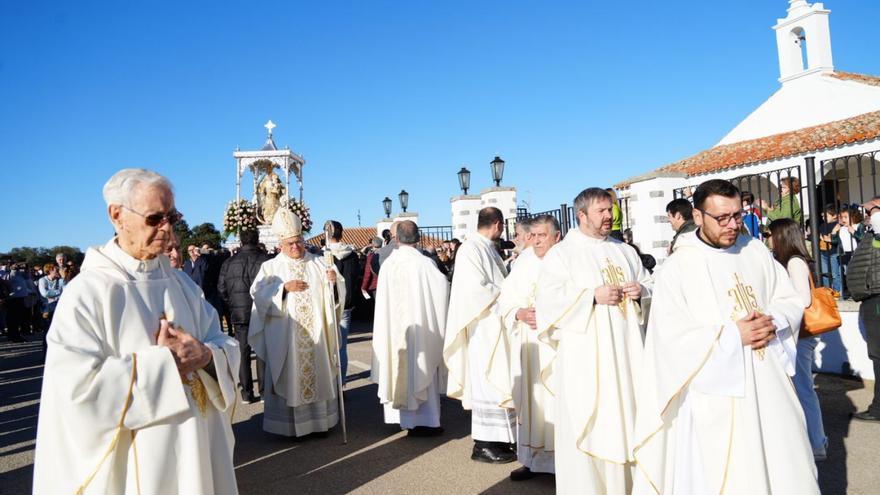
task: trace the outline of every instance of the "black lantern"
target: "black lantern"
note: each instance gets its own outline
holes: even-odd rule
[[[495,156],[492,162],[490,162],[493,180],[495,181],[496,187],[499,186],[503,176],[505,162],[498,156]]]
[[[470,171],[464,167],[457,173],[459,180],[460,186],[463,191],[463,194],[466,195],[470,186]]]
[[[387,197],[386,196],[382,202],[386,218],[390,218],[392,204],[392,200]]]
[[[408,205],[409,194],[404,190],[400,190],[402,191],[398,194],[400,205],[403,212],[406,212]]]

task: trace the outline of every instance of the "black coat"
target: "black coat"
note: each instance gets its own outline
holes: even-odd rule
[[[250,320],[250,314],[253,302],[250,293],[250,288],[259,271],[262,264],[270,259],[269,255],[261,251],[257,246],[241,246],[239,253],[224,261],[220,269],[217,288],[220,295],[229,309],[231,319],[233,324],[240,325],[247,324]]]
[[[342,275],[345,280],[346,296],[344,309],[351,309],[354,305],[354,290],[360,290],[359,275],[362,275],[362,270],[358,261],[358,257],[356,252],[352,252],[340,260],[334,257],[334,263],[336,267]]]

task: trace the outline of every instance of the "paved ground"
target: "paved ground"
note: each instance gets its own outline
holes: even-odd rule
[[[446,431],[443,437],[410,439],[393,426],[384,425],[374,386],[365,379],[370,358],[370,333],[354,333],[350,340],[351,363],[349,373],[358,377],[348,384],[345,395],[347,404],[349,443],[342,446],[338,427],[325,438],[286,439],[265,434],[261,429],[262,404],[238,407],[234,427],[237,440],[235,462],[240,491],[245,494],[282,493],[453,494],[548,494],[554,491],[553,478],[546,477],[520,483],[511,483],[506,477],[515,464],[495,466],[470,462],[470,420],[457,401],[443,400],[442,419]],[[874,494],[880,484],[880,471],[876,467],[876,448],[880,443],[880,426],[849,422],[849,412],[863,409],[870,400],[870,382],[823,375],[817,381],[830,442],[829,460],[820,464],[820,480],[824,494]],[[11,344],[0,338],[0,494],[30,493],[37,416],[42,372],[39,343]]]

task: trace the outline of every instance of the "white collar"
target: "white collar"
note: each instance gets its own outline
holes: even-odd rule
[[[104,252],[108,257],[119,265],[126,271],[132,274],[137,273],[148,273],[159,269],[160,265],[158,256],[148,260],[138,260],[127,253],[118,245],[116,236],[104,246]]]

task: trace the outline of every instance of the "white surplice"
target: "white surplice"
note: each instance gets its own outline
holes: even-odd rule
[[[373,353],[372,381],[378,384],[378,397],[384,408],[386,423],[399,423],[404,430],[418,426],[440,427],[439,379],[443,368],[443,337],[445,329],[449,284],[445,276],[441,274],[432,260],[410,246],[401,244],[388,258],[382,266],[378,281],[372,343]]]
[[[254,301],[250,322],[248,340],[257,356],[265,362],[264,411],[264,431],[286,436],[303,436],[310,433],[327,431],[338,422],[336,349],[337,331],[333,324],[341,319],[342,305],[336,301],[345,301],[345,285],[343,277],[337,272],[336,297],[332,294],[326,273],[328,269],[321,257],[306,252],[302,259],[293,259],[282,253],[263,263],[250,291]],[[304,280],[309,288],[298,292],[285,292],[284,283],[292,280]]]
[[[545,371],[549,374],[555,355],[555,348],[538,338],[538,332],[515,318],[519,309],[534,307],[538,280],[544,262],[534,252],[532,248],[527,248],[517,258],[515,267],[503,283],[499,300],[499,310],[504,322],[506,344],[499,341],[499,346],[508,347],[510,356],[510,380],[507,387],[511,392],[509,401],[505,401],[503,405],[515,408],[517,419],[517,455],[519,462],[534,472],[554,473],[554,435],[553,416],[554,396],[546,387],[542,378]],[[503,348],[498,348],[493,356],[503,355]],[[493,360],[492,366],[504,364]],[[499,373],[493,371],[490,375],[496,377]]]
[[[443,355],[448,371],[447,396],[461,400],[464,408],[472,411],[472,439],[481,441],[513,443],[515,439],[515,413],[500,406],[505,396],[509,396],[510,391],[492,384],[504,383],[504,379],[489,377],[490,360],[503,331],[501,318],[497,310],[497,300],[503,280],[507,273],[502,260],[492,241],[477,233],[465,241],[457,251],[447,319]]]
[[[711,247],[699,239],[696,232],[680,236],[675,252],[658,271],[645,351],[644,385],[640,390],[635,456],[639,467],[634,493],[647,494],[805,494],[818,493],[817,473],[805,427],[804,416],[790,379],[795,370],[796,338],[804,308],[785,271],[760,241],[741,235],[734,246],[724,249]],[[769,347],[759,351],[743,346],[736,321],[753,311],[771,316],[778,330]]]
[[[594,239],[573,228],[544,258],[536,296],[536,316],[541,339],[556,346],[556,360],[550,373],[544,373],[545,384],[555,395],[555,461],[557,493],[629,493],[632,479],[636,390],[643,347],[641,326],[644,322],[639,304],[628,299],[615,306],[595,304],[595,290],[602,285],[621,285],[634,280],[643,285],[642,300],[650,296],[652,283],[634,248],[612,238]]]
[[[231,423],[236,396],[240,353],[236,341],[221,332],[218,315],[189,277],[171,267],[165,255],[143,262],[124,253],[114,240],[101,247],[88,249],[81,272],[65,289],[47,337],[48,349],[43,380],[34,469],[34,494],[72,494],[82,487],[85,494],[157,494],[180,493],[221,494],[237,493],[232,457],[234,442]],[[161,315],[209,347],[213,358],[213,365],[186,378],[190,385],[183,384],[170,349],[155,345]]]

